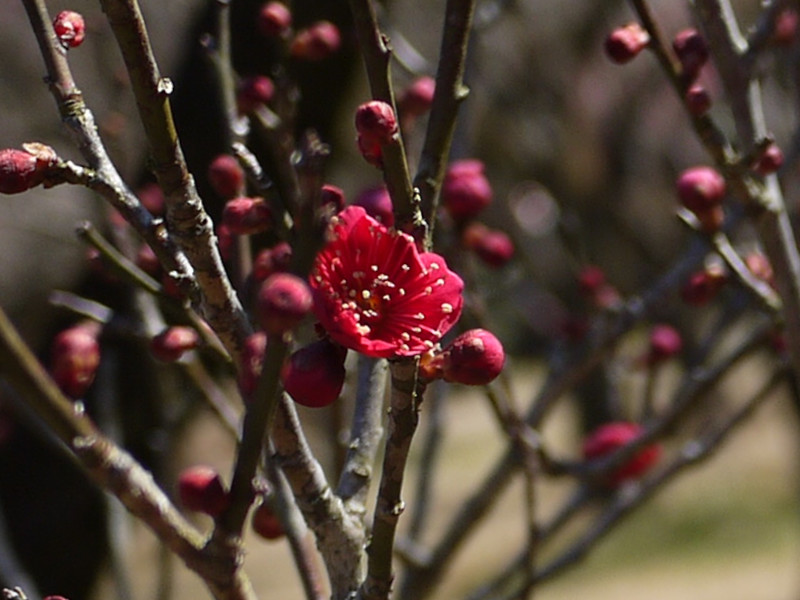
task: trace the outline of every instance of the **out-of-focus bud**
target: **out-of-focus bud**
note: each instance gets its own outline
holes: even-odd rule
[[[486,385],[495,379],[502,370],[505,362],[505,354],[501,342],[489,331],[482,329],[472,329],[461,334],[445,347],[441,354],[441,370],[442,376],[446,381],[468,385]]]
[[[345,196],[342,189],[332,184],[324,184],[321,189],[321,194],[320,203],[322,207],[329,207],[332,213],[335,214],[344,209],[345,205]]]
[[[789,46],[795,41],[797,34],[798,24],[800,17],[794,8],[787,8],[780,11],[776,17],[773,31],[772,40],[774,44],[782,46]]]
[[[251,524],[253,531],[261,537],[267,540],[275,540],[281,538],[286,534],[280,520],[271,507],[267,502],[262,502],[253,512],[251,519]]]
[[[696,29],[691,28],[680,31],[673,40],[673,48],[683,68],[683,76],[687,82],[695,80],[700,71],[707,61],[709,56],[709,52],[707,44],[704,38]]]
[[[774,287],[775,283],[774,272],[769,260],[765,255],[758,251],[754,251],[745,256],[745,263],[754,276],[770,285]]]
[[[154,182],[150,182],[141,186],[137,191],[137,195],[141,203],[149,212],[155,216],[163,216],[165,212],[165,200],[163,192],[159,185]]]
[[[651,365],[660,363],[678,354],[683,349],[683,342],[680,333],[672,326],[665,324],[660,324],[653,327],[650,333],[650,343],[646,361]]]
[[[680,293],[682,300],[687,304],[694,306],[702,306],[707,304],[714,299],[728,280],[727,274],[723,266],[718,264],[708,265],[704,270],[693,273],[682,287]]]
[[[273,247],[264,249],[259,252],[254,260],[252,274],[253,281],[261,282],[274,273],[283,272],[287,270],[291,261],[293,253],[290,245],[286,242],[280,242]]]
[[[445,208],[455,221],[462,222],[475,217],[491,203],[493,195],[491,186],[484,173],[485,167],[482,161],[475,159],[462,159],[452,163],[447,170],[442,186],[442,201]]]
[[[623,64],[629,62],[639,54],[650,42],[650,37],[648,33],[639,23],[633,22],[612,31],[607,37],[605,41],[605,49],[606,53],[612,61],[618,64]]]
[[[73,48],[81,45],[85,37],[85,24],[83,16],[75,11],[65,10],[57,14],[53,22],[53,25],[56,35],[61,43],[65,48]]]
[[[255,390],[261,373],[268,340],[265,332],[257,332],[252,334],[246,339],[242,349],[242,355],[241,359],[242,363],[239,378],[239,386],[245,399],[251,396]]]
[[[509,236],[502,231],[490,229],[479,223],[472,223],[467,227],[462,235],[462,240],[465,246],[473,250],[483,262],[492,267],[501,267],[508,263],[514,253],[514,246]]]
[[[64,394],[74,399],[82,398],[93,382],[100,362],[100,347],[97,339],[99,332],[99,327],[96,323],[76,325],[60,332],[55,338],[51,346],[51,365],[50,372],[53,379]]]
[[[642,426],[632,422],[612,422],[600,426],[587,436],[583,444],[583,456],[588,461],[608,456],[641,436],[643,432]],[[616,487],[626,481],[640,478],[660,461],[661,449],[659,445],[653,444],[643,448],[626,462],[610,472],[602,479],[602,483],[610,487]]]
[[[304,319],[311,309],[312,305],[312,295],[307,283],[302,279],[290,273],[277,273],[268,277],[262,284],[258,292],[256,303],[256,310],[258,321],[264,331],[270,334],[280,335],[295,327]]]
[[[272,213],[270,207],[262,197],[239,197],[228,201],[223,210],[222,223],[230,233],[237,235],[251,235],[263,232],[269,229],[272,223]]]
[[[707,113],[710,109],[712,104],[710,95],[704,86],[695,82],[688,89],[685,96],[685,100],[688,111],[694,116],[698,117]]]
[[[296,403],[304,406],[316,408],[327,406],[334,402],[339,396],[343,386],[345,375],[344,361],[347,350],[325,338],[312,343],[294,352],[282,368],[281,377],[284,388]]]
[[[174,362],[178,360],[187,352],[197,347],[199,343],[199,336],[196,330],[190,327],[184,326],[172,326],[167,328],[152,338],[150,345],[151,351],[155,357],[164,362]]]
[[[292,15],[290,10],[284,3],[276,1],[271,1],[263,5],[260,10],[257,19],[257,26],[260,33],[267,37],[286,37],[290,33],[292,25]]]
[[[777,172],[782,166],[784,162],[784,154],[778,145],[773,142],[768,144],[756,161],[752,168],[758,175],[765,176]]]
[[[181,504],[188,510],[200,512],[215,517],[219,516],[227,507],[229,503],[229,494],[218,472],[210,466],[198,465],[183,470],[178,476],[178,493]]]
[[[364,208],[368,215],[379,221],[388,227],[394,226],[394,217],[392,201],[388,191],[384,185],[364,189],[353,201],[353,205],[360,206]]]
[[[725,196],[726,188],[725,180],[721,174],[713,168],[705,166],[698,166],[687,169],[680,174],[677,181],[677,192],[681,204],[689,210],[696,213],[701,213],[722,203]]]
[[[328,21],[320,21],[298,32],[290,45],[290,55],[296,59],[310,61],[319,61],[327,58],[339,50],[341,43],[341,35],[337,26]]]
[[[239,84],[236,97],[238,111],[242,114],[246,114],[252,112],[260,106],[268,103],[274,95],[275,85],[269,77],[261,75],[255,75],[243,79]]]
[[[413,81],[400,95],[397,102],[398,111],[402,120],[415,118],[427,113],[431,108],[433,101],[435,90],[435,80],[429,76],[421,76]]]
[[[609,308],[617,304],[620,300],[619,294],[615,287],[607,281],[605,273],[600,267],[593,265],[586,265],[578,274],[578,287],[583,296],[598,308],[603,309]]]
[[[243,192],[245,177],[244,172],[238,161],[234,156],[226,154],[220,154],[211,161],[208,170],[208,179],[211,186],[218,195],[222,198],[227,199],[235,197],[239,195]]]

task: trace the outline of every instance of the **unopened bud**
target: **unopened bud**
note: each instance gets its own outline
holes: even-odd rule
[[[49,165],[30,152],[14,149],[2,149],[0,153],[0,193],[7,194],[13,194],[20,193],[37,186],[43,182],[46,171]]]
[[[387,145],[397,139],[398,131],[397,120],[393,108],[386,102],[375,100],[360,105],[356,111],[355,120],[358,147],[365,160],[376,167],[381,168],[383,163],[382,156],[382,146]]]
[[[353,205],[360,206],[364,208],[368,215],[379,221],[388,227],[392,227],[394,224],[393,204],[389,193],[385,186],[381,185],[363,190],[353,201]]]
[[[479,223],[472,223],[464,232],[462,238],[464,245],[473,250],[483,262],[492,267],[502,267],[511,259],[514,253],[514,246],[509,236],[502,231],[490,229]]]
[[[402,92],[397,101],[398,111],[402,118],[415,118],[427,113],[431,108],[433,101],[435,90],[435,80],[429,76],[423,76],[416,79]]]
[[[682,205],[692,212],[699,213],[720,205],[725,196],[726,188],[725,180],[721,174],[713,168],[704,166],[688,168],[679,175],[677,182],[677,191],[679,199]]]
[[[164,362],[174,362],[178,360],[187,352],[197,347],[199,343],[199,336],[196,330],[190,327],[184,326],[171,326],[152,338],[150,345],[151,351],[155,357]]]
[[[623,64],[629,62],[639,54],[650,42],[650,37],[647,31],[638,23],[633,22],[618,28],[611,32],[606,39],[605,44],[605,51],[612,61],[618,64]]]
[[[685,101],[688,111],[694,116],[698,117],[707,113],[710,109],[712,104],[710,95],[704,86],[696,83],[690,86],[687,91],[685,97]]]
[[[720,264],[709,265],[706,269],[691,274],[685,284],[681,287],[680,294],[683,301],[687,304],[694,306],[702,306],[707,304],[712,301],[727,282],[728,278],[724,268]]]
[[[339,50],[341,43],[341,35],[337,26],[328,21],[320,21],[298,32],[290,46],[290,55],[297,59],[309,61],[319,61],[327,58]]]
[[[53,22],[53,25],[56,35],[61,43],[65,48],[73,48],[81,45],[85,37],[85,24],[84,19],[81,14],[69,10],[65,10],[58,13]]]
[[[782,46],[788,46],[792,44],[796,38],[797,31],[800,18],[796,9],[792,8],[785,8],[779,12],[775,18],[772,40],[774,44]]]
[[[765,176],[777,172],[782,166],[784,162],[784,154],[778,145],[773,142],[767,145],[753,166],[754,171],[761,176]]]
[[[447,170],[442,186],[442,200],[445,208],[454,220],[462,222],[473,218],[491,203],[493,195],[491,186],[484,173],[484,163],[476,159],[465,159],[452,162]]]
[[[51,376],[64,394],[74,399],[82,398],[93,382],[100,362],[100,348],[97,340],[98,328],[95,324],[80,324],[62,331],[55,337],[51,347]]]
[[[673,48],[683,68],[683,75],[686,82],[694,81],[702,68],[708,60],[709,54],[708,47],[705,40],[699,32],[695,29],[687,29],[678,33],[673,40]]]
[[[256,75],[243,79],[240,83],[237,90],[237,108],[241,114],[246,114],[255,110],[260,106],[268,103],[273,97],[275,88],[274,84],[270,78],[262,75]]]
[[[650,345],[647,357],[647,361],[650,365],[662,362],[676,355],[682,350],[683,344],[681,335],[674,327],[665,324],[661,324],[653,327],[650,333]]]
[[[251,524],[253,531],[261,537],[267,540],[274,540],[282,538],[285,534],[283,526],[280,520],[271,507],[267,502],[262,502],[253,512],[251,520]]]
[[[215,517],[219,516],[227,507],[229,503],[229,495],[218,472],[210,466],[198,465],[186,469],[181,472],[178,479],[178,493],[181,504],[188,510],[200,512]]]
[[[268,334],[283,334],[296,326],[304,319],[311,309],[313,303],[310,289],[304,280],[290,273],[277,273],[270,276],[262,283],[257,296],[256,311],[259,323]]]
[[[221,154],[214,158],[210,164],[208,170],[208,179],[211,186],[218,195],[225,199],[233,198],[243,192],[245,178],[244,171],[235,157],[227,154]]]
[[[239,197],[228,201],[223,210],[222,223],[230,233],[237,235],[251,235],[263,232],[269,229],[272,223],[272,213],[270,207],[262,197]]]
[[[290,10],[284,3],[276,1],[270,1],[263,5],[260,10],[257,19],[257,27],[261,34],[267,37],[284,37],[288,35],[291,29],[292,23],[292,15]]]
[[[272,274],[286,271],[290,265],[293,254],[291,246],[286,242],[281,242],[270,248],[265,248],[258,253],[253,263],[252,277],[254,281],[261,282],[268,278]]]
[[[635,440],[643,434],[642,426],[632,422],[612,422],[600,426],[587,436],[583,444],[583,456],[588,461],[608,456]],[[653,444],[644,447],[635,454],[629,460],[605,475],[602,481],[607,486],[616,487],[626,481],[640,478],[657,463],[661,455],[661,449],[659,445]]]
[[[304,406],[316,408],[327,406],[334,402],[340,395],[345,376],[344,360],[347,350],[325,338],[312,343],[294,352],[284,366],[281,373],[281,378],[284,388],[296,403]]]
[[[320,203],[322,207],[329,207],[332,213],[335,214],[344,209],[345,205],[345,198],[344,191],[340,188],[331,184],[324,184],[321,189],[321,194]]]
[[[257,332],[247,337],[242,348],[241,359],[242,363],[239,378],[239,385],[245,399],[251,396],[257,387],[257,383],[261,373],[267,345],[267,335],[263,332]]]
[[[461,334],[445,347],[441,354],[442,358],[441,365],[443,377],[446,381],[468,385],[486,385],[495,379],[502,370],[505,362],[505,354],[501,342],[489,331],[482,329],[472,329]]]

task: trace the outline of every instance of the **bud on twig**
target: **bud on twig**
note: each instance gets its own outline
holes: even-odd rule
[[[484,173],[485,166],[482,161],[475,159],[462,159],[452,163],[447,170],[442,186],[442,200],[445,208],[455,221],[463,222],[476,216],[491,203],[493,195],[491,186]]]
[[[46,169],[51,165],[29,152],[15,149],[0,150],[0,193],[7,194],[13,194],[20,193],[37,186],[44,181]]]
[[[59,333],[54,340],[51,349],[51,376],[64,394],[74,399],[82,398],[93,382],[100,362],[100,349],[97,339],[99,328],[95,323],[76,325]]]
[[[304,406],[316,408],[327,406],[334,402],[340,395],[345,376],[344,360],[346,356],[346,349],[325,338],[308,345],[293,353],[282,369],[281,378],[284,388],[294,401]]]
[[[290,273],[277,273],[270,276],[264,281],[259,290],[256,305],[257,318],[262,328],[269,334],[283,334],[298,325],[310,311],[312,306],[312,298],[310,289],[304,280]]]
[[[184,326],[173,326],[166,329],[157,335],[151,340],[150,347],[151,351],[155,357],[164,362],[174,362],[178,360],[187,352],[197,347],[199,342],[199,336],[196,330],[190,327]]]
[[[85,24],[84,19],[81,14],[69,10],[65,10],[58,13],[53,22],[53,25],[56,35],[61,43],[65,48],[73,48],[81,45],[85,37]]]
[[[353,200],[352,204],[356,206],[360,206],[364,208],[367,214],[388,227],[394,226],[394,219],[393,204],[389,192],[385,186],[382,185],[365,189]]]
[[[208,179],[211,186],[218,195],[225,199],[232,198],[242,193],[245,179],[244,171],[235,157],[227,154],[221,154],[214,158],[210,164],[208,170]]]
[[[397,139],[398,131],[398,125],[393,108],[384,101],[375,100],[363,104],[358,107],[355,117],[355,124],[358,135],[357,139],[358,147],[365,160],[374,166],[381,168],[383,164],[381,147],[390,143]]]
[[[465,332],[455,338],[441,353],[439,361],[442,376],[446,381],[468,385],[486,385],[495,379],[502,370],[505,362],[505,354],[501,342],[489,331],[482,329],[473,329]]]
[[[641,435],[643,431],[641,426],[632,422],[613,422],[602,425],[588,435],[583,444],[583,455],[586,460],[595,460],[609,455],[633,441]],[[660,446],[654,444],[643,448],[626,462],[607,474],[602,482],[611,487],[616,487],[628,480],[640,478],[656,464],[660,458],[661,452]]]
[[[327,58],[339,50],[341,43],[341,37],[338,27],[329,21],[320,21],[298,32],[290,46],[290,55],[297,59],[309,61],[319,61]]]
[[[270,1],[263,5],[260,10],[257,19],[257,26],[260,33],[267,37],[286,37],[290,32],[292,24],[292,15],[290,10],[284,3],[276,1]]]
[[[215,517],[219,516],[227,507],[229,503],[229,495],[218,472],[210,466],[198,465],[186,469],[180,473],[178,480],[178,492],[181,503],[186,509],[203,513]]]
[[[222,219],[222,225],[226,227],[230,233],[237,235],[251,235],[267,231],[272,223],[272,213],[270,207],[262,197],[237,197],[227,202],[223,210]]]
[[[610,59],[617,64],[623,64],[629,62],[639,54],[650,42],[650,37],[648,33],[639,23],[634,22],[618,28],[611,32],[606,39],[605,44],[605,50]]]

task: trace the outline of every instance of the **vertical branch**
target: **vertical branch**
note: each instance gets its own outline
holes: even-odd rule
[[[147,137],[157,179],[165,194],[167,205],[167,219],[170,235],[174,237],[194,268],[198,284],[203,295],[203,314],[218,334],[238,366],[243,340],[251,330],[241,305],[224,270],[210,219],[204,208],[186,164],[173,120],[169,99],[173,83],[160,75],[149,41],[143,18],[136,0],[100,0],[123,56],[130,78],[141,120]]]
[[[417,359],[404,359],[391,363],[392,387],[387,438],[380,487],[373,522],[372,537],[367,550],[368,558],[367,577],[360,591],[359,600],[388,600],[391,591],[393,579],[392,560],[397,523],[404,509],[404,505],[401,494],[405,469],[412,439],[418,423],[419,405],[423,389],[417,378]]]

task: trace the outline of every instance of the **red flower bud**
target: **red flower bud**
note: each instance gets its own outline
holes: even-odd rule
[[[338,27],[329,21],[320,21],[298,32],[291,44],[289,49],[291,56],[297,59],[311,61],[320,61],[334,54],[341,47],[341,37]]]
[[[280,242],[273,247],[264,249],[259,252],[254,261],[252,275],[253,280],[257,282],[261,282],[274,273],[283,272],[287,270],[291,261],[293,253],[290,245],[286,242]]]
[[[707,61],[709,56],[708,48],[705,40],[697,30],[693,29],[687,29],[678,33],[673,40],[673,48],[683,68],[683,74],[686,81],[693,81]]]
[[[800,18],[796,10],[792,8],[787,8],[780,11],[776,17],[773,31],[772,40],[776,45],[787,46],[792,44],[796,38],[797,31]]]
[[[353,201],[353,205],[363,207],[367,214],[388,227],[394,226],[394,217],[392,200],[386,187],[381,185],[363,190]]]
[[[723,267],[715,264],[708,267],[704,270],[693,273],[682,287],[680,293],[682,300],[686,303],[693,306],[702,306],[713,300],[727,281],[728,277]]]
[[[680,333],[672,326],[664,324],[660,324],[653,327],[650,333],[650,346],[647,358],[648,364],[653,364],[661,362],[674,356],[682,350],[683,344]]]
[[[242,349],[242,364],[239,379],[239,386],[245,399],[252,395],[256,388],[258,380],[261,374],[267,343],[267,335],[263,332],[256,332],[247,338]]]
[[[252,112],[260,106],[269,102],[272,98],[274,94],[274,84],[270,78],[262,75],[256,75],[243,79],[240,83],[237,90],[237,108],[241,114],[246,114]]]
[[[239,235],[250,235],[260,233],[268,230],[272,222],[272,215],[270,207],[262,197],[237,197],[227,202],[223,210],[222,219],[222,225],[228,228],[229,233]]]
[[[444,206],[454,220],[459,221],[465,221],[474,217],[490,204],[493,194],[490,184],[484,173],[484,162],[474,159],[464,159],[453,162],[447,170],[442,187],[442,199]]]
[[[97,340],[98,328],[95,324],[80,324],[60,332],[55,338],[51,347],[51,376],[64,394],[74,399],[79,399],[84,395],[94,380],[95,375],[100,362],[100,348]]]
[[[688,111],[694,116],[701,116],[705,114],[710,110],[712,102],[708,92],[705,87],[696,83],[690,86],[687,91],[685,96],[685,100]]]
[[[442,375],[446,381],[470,385],[485,385],[494,380],[502,370],[505,362],[505,355],[503,347],[499,340],[491,333],[483,329],[473,329],[463,333],[454,339],[442,352]]]
[[[598,289],[607,284],[605,273],[600,267],[593,265],[587,265],[578,273],[578,283],[581,293],[587,296],[592,296],[596,293]]]
[[[401,118],[412,118],[420,116],[428,112],[431,108],[433,101],[435,90],[435,80],[431,77],[425,75],[414,80],[400,95],[397,104]]]
[[[490,229],[478,223],[472,223],[465,231],[462,237],[466,246],[475,251],[479,258],[488,265],[494,267],[502,267],[511,259],[514,253],[514,245],[508,235],[501,231]]]
[[[633,22],[618,28],[611,32],[605,40],[605,51],[612,61],[618,64],[623,64],[629,62],[639,54],[650,42],[650,37],[647,31],[638,23]]]
[[[761,176],[765,176],[776,172],[782,167],[784,160],[784,154],[778,145],[774,143],[770,143],[764,150],[757,160],[753,167],[754,171]]]
[[[199,336],[196,330],[190,327],[184,326],[172,326],[167,328],[153,338],[150,343],[150,349],[154,356],[160,360],[166,362],[174,362],[181,358],[183,354],[197,347],[199,343]]]
[[[277,273],[268,277],[262,284],[259,290],[256,303],[256,311],[259,324],[269,334],[282,334],[298,325],[305,317],[311,309],[313,303],[310,289],[304,280],[290,273]]]
[[[588,435],[583,444],[583,455],[586,460],[592,460],[607,456],[613,453],[639,437],[643,431],[640,425],[630,422],[613,422],[602,425]],[[660,445],[654,444],[643,448],[626,462],[605,476],[603,483],[611,487],[615,487],[628,480],[640,478],[658,462],[661,454]]]
[[[198,465],[186,469],[181,472],[178,479],[178,494],[182,505],[188,510],[200,512],[215,517],[219,516],[227,507],[229,503],[229,495],[218,472],[210,466]]]
[[[292,15],[289,9],[283,2],[271,1],[263,5],[260,10],[257,19],[257,27],[261,34],[267,37],[284,37],[288,35],[291,29],[292,23]]]
[[[346,354],[346,349],[324,338],[302,348],[293,353],[282,369],[281,378],[284,388],[296,403],[304,406],[316,408],[328,406],[338,398],[344,383],[345,374],[344,361]]]
[[[333,213],[337,213],[344,209],[345,203],[345,196],[343,190],[340,188],[331,184],[324,184],[321,189],[321,194],[320,203],[322,207],[329,207]]]
[[[720,205],[725,196],[726,186],[725,181],[721,174],[711,167],[699,166],[690,168],[682,172],[677,181],[677,192],[682,205],[693,212],[699,213]]]
[[[266,540],[273,540],[281,538],[285,535],[285,532],[279,518],[274,512],[268,503],[262,502],[254,511],[251,519],[251,523],[253,531]]]
[[[380,168],[382,164],[382,146],[391,143],[397,138],[398,132],[397,120],[393,108],[385,102],[375,100],[363,104],[358,107],[355,117],[355,124],[358,136],[357,142],[360,152],[369,163]]]
[[[82,15],[73,11],[65,10],[58,13],[53,22],[53,25],[56,35],[61,43],[65,48],[72,48],[81,45],[85,37],[85,23]]]
[[[244,187],[245,175],[243,170],[235,157],[227,154],[220,154],[210,164],[208,170],[208,179],[211,186],[218,195],[225,199],[233,198],[241,193]]]
[[[0,150],[0,193],[7,194],[14,194],[23,192],[36,186],[43,182],[46,168],[49,166],[34,155],[26,151],[13,149]]]

